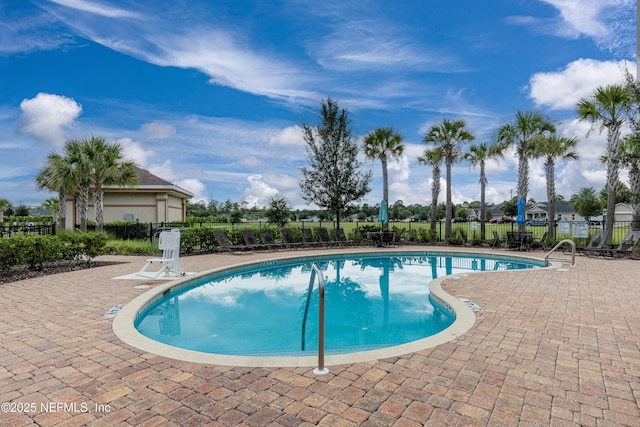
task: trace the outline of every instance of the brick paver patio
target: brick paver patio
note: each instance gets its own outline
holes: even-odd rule
[[[133,286],[157,281],[115,280],[111,278],[137,271],[144,263],[144,257],[109,257],[126,263],[0,285],[0,425],[85,426],[206,426],[294,426],[301,425],[350,426],[490,425],[497,426],[636,426],[640,425],[640,261],[578,258],[576,268],[551,269],[474,274],[444,282],[443,288],[452,295],[471,299],[483,308],[471,330],[448,344],[393,358],[349,365],[330,366],[330,375],[316,377],[310,368],[244,368],[188,363],[144,352],[123,343],[112,333],[112,320],[103,316],[115,304],[125,304],[144,291]],[[210,255],[180,258],[186,271],[204,271],[221,265],[287,254],[282,252],[245,255]]]

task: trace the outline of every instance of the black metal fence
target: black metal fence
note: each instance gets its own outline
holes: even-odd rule
[[[4,225],[0,226],[0,237],[10,237],[16,235],[55,235],[56,231],[56,224],[39,225],[35,225],[31,224],[29,225]]]
[[[102,229],[115,238],[126,240],[154,240],[162,230],[177,228],[183,229],[196,227],[203,228],[219,228],[223,229],[238,228],[260,228],[272,225],[264,221],[249,221],[233,224],[227,222],[189,221],[190,222],[152,223],[143,223],[105,224]],[[475,241],[479,240],[493,241],[493,230],[500,236],[504,236],[508,231],[517,231],[519,226],[515,223],[497,223],[485,222],[485,236],[481,234],[482,227],[479,221],[452,223],[453,236],[458,236],[466,241]],[[556,224],[556,240],[569,239],[588,239],[597,229],[603,229],[603,223],[586,223],[588,238],[578,238],[574,236],[574,230],[580,224],[584,232],[585,222],[570,222],[568,232],[565,227]],[[418,234],[431,229],[431,221],[392,222],[388,225],[393,229],[405,229],[404,239],[412,239]],[[299,221],[287,224],[287,227],[313,228],[324,227],[335,230],[336,221]],[[622,241],[627,231],[631,229],[632,223],[628,221],[616,221],[612,234],[611,242],[616,243]],[[339,224],[347,233],[355,229],[369,230],[381,227],[380,223],[372,222],[352,222],[344,221]],[[432,241],[445,242],[445,221],[438,221],[434,230],[430,235]],[[541,237],[549,227],[545,225],[525,225],[526,231],[532,232],[534,236]],[[94,226],[87,226],[88,230],[95,230]]]

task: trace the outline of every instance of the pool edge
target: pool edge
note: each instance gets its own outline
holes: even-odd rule
[[[183,349],[158,342],[140,334],[133,325],[139,313],[156,299],[162,297],[163,293],[170,289],[183,287],[205,275],[242,266],[260,264],[260,260],[244,262],[204,271],[195,275],[162,284],[138,296],[128,303],[113,320],[112,330],[119,339],[130,346],[149,353],[184,361],[217,365],[245,367],[317,367],[317,356],[242,356],[215,354]],[[468,306],[454,296],[449,294],[442,289],[442,282],[462,275],[487,272],[467,272],[436,278],[430,282],[430,293],[437,303],[450,310],[455,314],[456,318],[451,326],[435,335],[411,342],[379,349],[343,354],[325,354],[325,365],[329,366],[373,361],[413,353],[440,345],[453,340],[465,333],[475,324],[476,315]],[[478,252],[472,253],[466,251],[436,250],[422,250],[399,248],[400,249],[379,252],[428,253],[466,255],[478,255]],[[289,256],[284,255],[276,260],[310,258],[318,255],[307,255]],[[322,252],[322,256],[331,255],[345,255],[344,251],[327,250]],[[540,258],[520,256],[516,257],[540,262]],[[372,253],[367,251],[358,251],[354,250],[346,253]]]

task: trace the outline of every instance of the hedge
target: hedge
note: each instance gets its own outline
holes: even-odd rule
[[[83,260],[89,263],[91,259],[104,253],[107,237],[104,233],[67,233],[56,236],[44,235],[17,235],[12,237],[0,239],[0,271],[6,271],[15,266],[25,265],[32,270],[38,270],[48,263],[60,261],[79,261]]]

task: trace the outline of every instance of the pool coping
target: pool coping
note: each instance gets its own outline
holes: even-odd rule
[[[150,353],[188,362],[241,367],[311,367],[318,366],[318,356],[242,356],[207,353],[184,349],[158,342],[143,335],[133,326],[138,314],[155,301],[171,290],[181,288],[206,275],[237,268],[256,265],[262,262],[254,260],[212,269],[162,284],[138,296],[123,307],[113,321],[112,328],[116,336],[128,345]],[[329,366],[374,361],[416,352],[437,346],[453,340],[470,330],[476,322],[476,315],[465,303],[442,289],[442,283],[446,280],[452,280],[470,274],[498,273],[511,270],[499,270],[497,271],[478,271],[457,273],[436,278],[429,283],[430,295],[436,302],[454,313],[456,317],[452,325],[437,334],[418,340],[398,345],[372,350],[340,354],[324,354],[324,365]],[[329,249],[320,254],[288,256],[288,254],[269,260],[274,261],[308,259],[336,255],[345,255],[345,251],[333,251]],[[478,252],[439,250],[420,251],[408,250],[401,253],[421,255],[432,253],[440,255],[477,256]],[[501,255],[501,257],[543,262],[541,258],[519,255]],[[557,268],[560,263],[550,263],[546,268]],[[397,253],[399,251],[380,251],[379,253]],[[373,253],[357,251],[347,253]],[[479,254],[485,256],[490,254]]]

